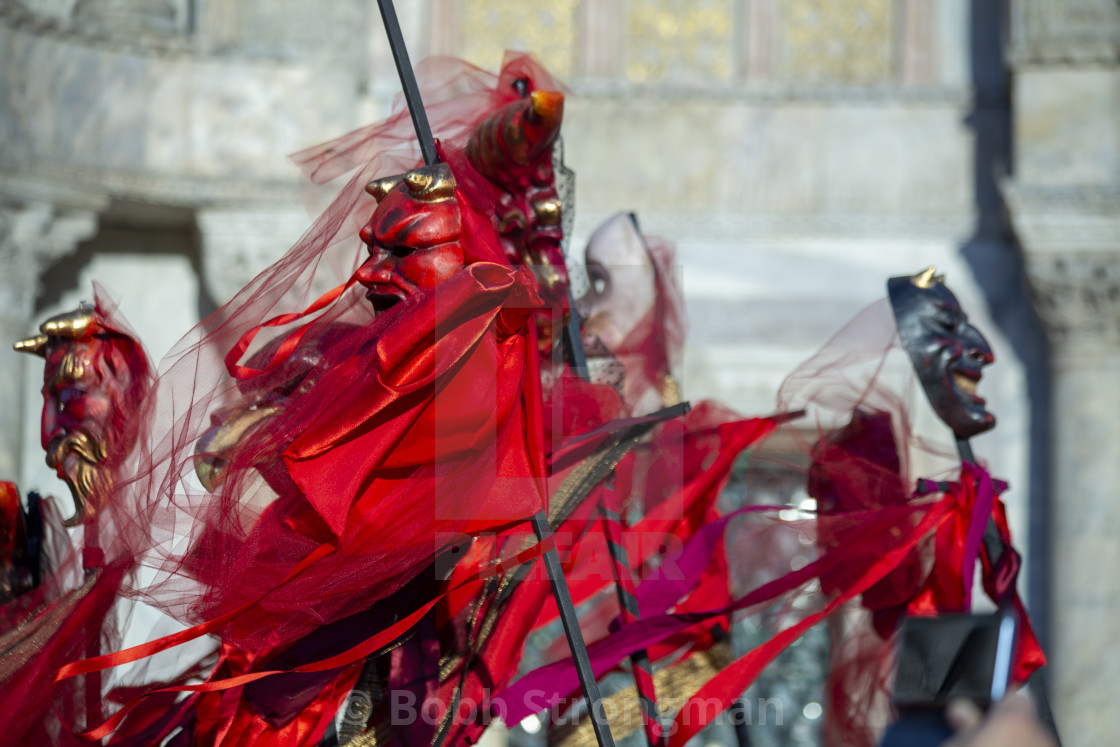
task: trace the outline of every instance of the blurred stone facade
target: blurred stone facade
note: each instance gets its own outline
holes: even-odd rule
[[[1120,86],[1120,4],[1103,0],[1028,0],[1017,5],[1013,19],[1010,61],[1014,72],[1015,169],[1003,183],[1009,211],[1024,250],[1027,270],[1050,338],[1053,424],[1050,506],[1051,542],[1050,648],[1054,663],[1051,681],[1059,723],[1065,725],[1064,745],[1088,745],[1115,742],[1117,729],[1110,710],[1119,695],[1120,648],[1113,633],[1120,606],[1120,508],[1112,488],[1120,482],[1120,421],[1110,414],[1120,403]]]
[[[1120,688],[1110,676],[1120,662],[1106,625],[1120,599],[1120,573],[1100,574],[1101,567],[1120,569],[1120,505],[1103,492],[1120,481],[1118,421],[1110,412],[1120,368],[1120,12],[1115,0],[1014,0],[1003,17],[999,3],[978,0],[400,0],[398,10],[412,57],[449,53],[495,69],[505,48],[531,49],[572,86],[565,124],[566,161],[577,172],[576,252],[599,221],[619,210],[636,211],[646,232],[676,241],[692,326],[682,386],[688,398],[716,397],[747,413],[767,412],[782,378],[858,311],[885,295],[885,278],[936,264],[994,347],[997,359],[982,387],[1001,425],[974,445],[995,473],[1010,480],[1013,529],[1027,557],[1031,604],[1044,623],[1052,608],[1058,720],[1079,727],[1105,717]],[[44,317],[89,296],[92,277],[109,287],[157,360],[190,327],[285,250],[311,222],[299,202],[297,172],[284,156],[384,116],[399,87],[374,0],[0,0],[0,334],[11,341],[30,333]],[[18,478],[22,487],[56,491],[37,444],[41,363],[0,348],[0,478]],[[1025,276],[1034,287],[1048,340],[1030,305]],[[1069,732],[1066,745],[1108,743],[1102,738]]]

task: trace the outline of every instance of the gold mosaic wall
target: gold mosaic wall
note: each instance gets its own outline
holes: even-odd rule
[[[573,70],[576,51],[575,14],[579,0],[462,0],[460,7],[460,55],[469,61],[485,69],[498,70],[505,49],[532,51],[548,70],[562,79],[569,78]]]
[[[866,84],[890,81],[894,70],[894,37],[896,6],[895,0],[782,0],[778,5],[780,12],[778,36],[781,40],[781,77],[791,81]]]
[[[684,3],[674,0],[629,0],[627,9],[626,76],[633,82],[648,83],[666,80],[729,80],[733,72],[734,9],[732,0],[694,0]]]
[[[763,47],[770,62],[766,76],[794,83],[872,85],[894,82],[899,67],[897,43],[900,0],[751,0],[768,10],[761,15],[748,13],[742,0],[626,0],[598,5],[604,0],[582,0],[590,4],[580,10],[580,0],[458,0],[459,55],[487,69],[498,69],[504,49],[532,50],[550,71],[567,80],[577,72],[581,41],[577,13],[587,14],[588,22],[619,30],[598,38],[610,40],[611,49],[596,52],[618,60],[618,75],[631,82],[645,84],[664,82],[732,82],[749,36],[747,24],[765,19],[762,32],[773,41]]]

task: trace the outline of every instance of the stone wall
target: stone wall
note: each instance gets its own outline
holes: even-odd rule
[[[886,278],[936,264],[995,348],[998,361],[981,385],[1001,425],[976,442],[976,452],[1023,497],[1030,493],[1028,438],[1031,416],[1024,362],[989,308],[990,294],[960,250],[978,222],[968,0],[707,0],[695,3],[666,0],[551,1],[410,0],[397,6],[414,61],[430,53],[464,55],[493,67],[506,45],[541,49],[544,61],[572,82],[565,131],[566,161],[577,171],[576,254],[599,221],[618,210],[636,211],[646,232],[676,241],[692,326],[683,379],[686,397],[717,397],[748,413],[768,412],[781,379],[862,308],[884,297]],[[171,346],[172,339],[279,255],[311,221],[299,204],[296,172],[284,156],[384,116],[398,85],[373,0],[111,0],[0,0],[0,258],[14,269],[0,278],[0,331],[12,339],[30,333],[47,314],[88,294],[88,277],[102,273],[132,323],[160,316],[160,329],[140,329],[156,356]],[[1020,148],[1016,179],[1035,174],[1065,186],[1101,188],[1114,180],[1120,128],[1107,129],[1117,89],[1110,72],[1094,62],[1069,80],[1042,86],[1020,76],[1015,99],[1032,114],[1017,118],[1017,137],[1033,137],[1033,150]],[[47,484],[34,434],[39,368],[0,346],[0,376],[24,383],[0,411],[0,478],[19,472],[26,488]],[[1017,15],[1032,40],[1015,54],[1049,56],[1053,47],[1036,18]],[[1042,116],[1081,91],[1094,115],[1069,121]],[[1010,501],[1015,534],[1026,545],[1027,500]],[[1072,38],[1104,28],[1074,13],[1063,32]]]
[[[1120,466],[1116,458],[1120,434],[1113,412],[1118,404],[1116,383],[1120,378],[1120,5],[1102,0],[1023,0],[1014,6],[1012,55],[1016,104],[1014,173],[1004,186],[1014,224],[1027,258],[1027,268],[1051,345],[1054,415],[1051,498],[1051,595],[1053,686],[1056,714],[1065,745],[1095,745],[1115,741],[1116,728],[1109,709],[1120,695],[1115,673],[1120,666],[1120,651],[1113,639],[1114,621],[1120,608],[1120,543],[1120,511],[1112,489],[1120,480]]]

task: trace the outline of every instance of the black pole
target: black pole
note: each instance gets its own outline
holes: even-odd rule
[[[426,165],[434,165],[439,161],[419,90],[397,18],[392,0],[377,0],[394,60],[422,153]]]
[[[603,709],[601,696],[582,634],[557,551],[552,547],[544,553],[543,560],[565,634],[576,668],[582,691],[588,703],[588,711],[599,747],[614,747],[615,743]],[[569,321],[563,332],[562,347],[566,348],[573,370],[582,378],[587,380],[587,370],[575,307],[569,290],[569,300],[571,304]],[[542,542],[551,535],[551,527],[543,510],[532,517],[531,522],[536,538]],[[576,364],[576,359],[583,359],[582,371]],[[554,348],[553,357],[563,352]]]
[[[974,464],[976,463],[969,439],[956,438],[956,444],[959,456],[962,461],[966,461]]]
[[[585,381],[590,379],[586,355],[573,294],[569,286],[568,297],[570,310],[568,320],[563,331],[563,341],[570,367],[577,377]],[[620,605],[636,618],[640,618],[640,612],[635,599],[624,592],[620,578],[615,578],[615,584]],[[633,668],[643,670],[652,674],[652,667],[646,650],[642,649],[631,654],[630,659]],[[638,698],[645,713],[653,714],[657,719],[658,707],[656,701],[649,701],[644,692],[638,691]],[[598,507],[601,514],[609,521],[613,513],[601,501]],[[617,548],[608,540],[612,556],[620,552],[625,559],[625,551],[622,547]],[[623,560],[622,564],[629,567],[628,561]],[[648,747],[659,747],[651,743]]]
[[[588,710],[599,747],[614,747],[615,743],[603,709],[601,697],[579,625],[574,606],[555,547],[544,552],[543,560],[562,623],[573,657],[583,692],[588,701]],[[540,511],[532,517],[531,522],[536,538],[542,542],[551,535],[551,530],[544,512]]]
[[[614,741],[605,718],[600,695],[566,581],[555,547],[544,553],[544,562],[584,693],[587,699],[595,733],[600,747],[614,747]],[[426,165],[433,165],[439,161],[419,90],[403,38],[392,0],[377,0],[405,97]],[[551,536],[551,529],[542,510],[531,519],[534,532],[540,542]],[[581,343],[577,335],[576,342]]]
[[[1051,359],[1045,327],[1032,302],[1023,255],[1010,224],[1001,186],[1002,179],[1015,172],[1014,131],[1015,115],[1011,72],[1008,66],[1009,0],[968,0],[966,5],[969,72],[973,91],[972,106],[964,121],[974,135],[973,193],[977,219],[976,230],[960,250],[984,296],[991,318],[1023,365],[1029,413],[1027,480],[1025,495],[1017,491],[1016,500],[1027,503],[1029,573],[1024,577],[1034,630],[1044,649],[1048,641],[1050,592],[1052,489],[1051,443],[1052,439]]]
[[[1030,572],[1026,580],[1034,632],[1045,649],[1049,638],[1050,562],[1050,516],[1052,512],[1050,447],[1052,415],[1050,360],[1044,325],[1031,303],[1022,255],[1010,226],[1000,186],[1000,178],[1014,171],[1013,121],[1014,115],[1011,80],[1006,53],[1010,10],[1008,1],[968,0],[970,76],[974,92],[973,107],[965,121],[974,132],[974,195],[979,219],[975,232],[961,250],[986,298],[992,318],[1024,364],[1030,412],[1029,443],[1028,527]],[[1044,669],[1039,669],[1029,678],[1040,716],[1061,743],[1048,703]]]
[[[614,542],[610,534],[606,534],[606,542],[615,574],[616,595],[622,611],[637,620],[641,619],[641,614],[637,599],[623,585],[618,571],[627,572],[632,570],[625,547]],[[642,687],[639,671],[644,672],[653,682],[653,669],[646,649],[640,649],[630,655],[637,696],[644,719],[648,718],[660,723],[660,713],[654,693],[646,693]],[[621,516],[609,507],[601,500],[598,506],[600,517],[605,523],[614,523],[621,530]],[[664,742],[664,736],[656,743],[647,730],[643,729],[648,747],[660,747]]]
[[[569,312],[569,317],[564,329],[563,339],[568,355],[568,362],[575,374],[585,381],[589,380],[589,372],[585,350],[583,344],[579,321],[574,298],[570,286],[568,290]]]

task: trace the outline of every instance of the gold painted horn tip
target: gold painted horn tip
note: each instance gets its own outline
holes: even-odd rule
[[[454,196],[457,185],[453,172],[448,164],[440,162],[435,164],[414,169],[408,172],[403,176],[403,180],[410,195],[415,199],[427,202],[436,202],[448,199]]]
[[[379,202],[391,191],[402,182],[403,175],[396,175],[372,180],[365,187],[365,191],[371,195]]]
[[[45,358],[45,347],[49,338],[44,333],[36,336],[16,341],[12,344],[15,351],[41,356]]]
[[[912,276],[912,281],[914,285],[920,288],[930,288],[934,283],[944,283],[944,275],[937,275],[935,266],[931,266],[922,272]]]

